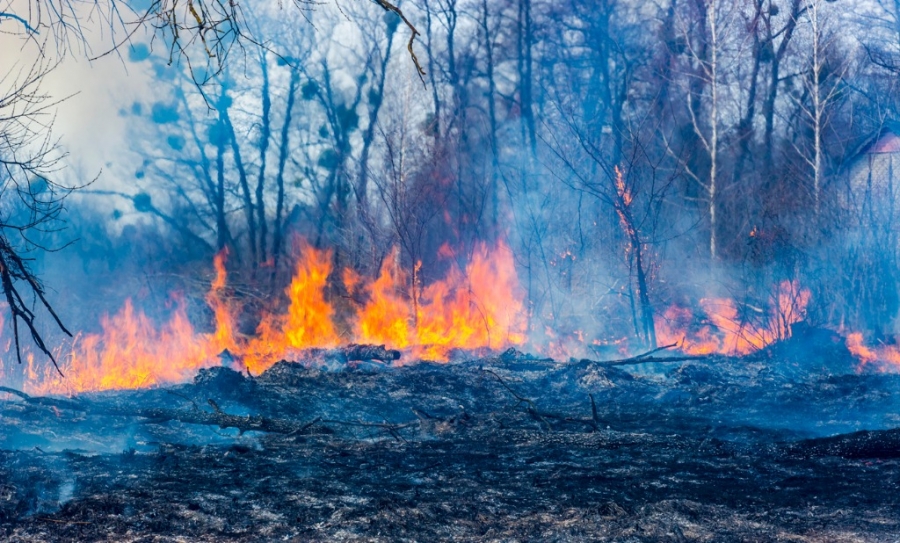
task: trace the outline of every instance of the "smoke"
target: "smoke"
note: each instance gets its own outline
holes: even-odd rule
[[[137,33],[133,46],[124,46],[120,50],[93,60],[88,59],[109,50],[108,30],[100,22],[85,18],[84,29],[87,36],[97,36],[88,45],[92,47],[89,51],[78,50],[62,51],[39,36],[28,39],[14,33],[0,33],[0,74],[10,74],[41,60],[56,67],[42,80],[41,89],[50,96],[48,102],[57,104],[53,108],[52,134],[67,155],[55,180],[70,186],[79,186],[96,178],[93,188],[119,189],[126,188],[121,173],[134,169],[141,159],[130,150],[126,136],[128,119],[124,113],[133,103],[151,99],[153,95],[153,75],[146,65],[138,61],[145,46],[143,33]],[[2,23],[4,27],[12,23],[5,18]]]
[[[45,88],[60,102],[54,129],[68,155],[62,176],[73,186],[102,175],[70,207],[71,230],[53,241],[79,240],[61,256],[48,256],[38,263],[79,327],[94,327],[101,313],[114,313],[127,292],[142,309],[164,305],[170,291],[188,286],[196,298],[213,252],[227,244],[247,272],[278,264],[270,284],[285,279],[285,263],[271,258],[276,228],[308,236],[315,245],[334,249],[342,267],[373,276],[388,253],[400,246],[400,266],[422,272],[409,281],[425,283],[443,276],[449,261],[438,256],[449,245],[464,262],[478,242],[504,239],[513,251],[534,347],[547,346],[552,355],[596,356],[603,352],[652,346],[646,326],[673,305],[690,309],[703,320],[702,298],[728,297],[747,312],[764,316],[779,284],[804,278],[801,251],[792,246],[804,217],[792,198],[803,191],[747,162],[763,149],[724,144],[717,158],[722,184],[717,227],[711,227],[710,196],[701,189],[712,159],[695,136],[707,127],[678,108],[689,72],[671,72],[663,82],[655,69],[635,63],[636,81],[654,81],[648,90],[632,82],[627,72],[607,74],[626,89],[616,114],[597,85],[596,66],[678,53],[680,42],[656,43],[653,31],[632,35],[629,24],[608,31],[641,55],[606,58],[586,47],[576,63],[540,47],[528,53],[542,56],[525,73],[521,55],[500,42],[520,29],[504,27],[489,44],[472,19],[458,27],[430,28],[427,87],[422,88],[391,22],[364,10],[351,18],[317,15],[317,28],[286,24],[280,11],[254,13],[271,23],[273,48],[293,52],[290,59],[268,54],[245,54],[202,91],[191,85],[185,65],[168,67],[166,56],[140,42],[92,62],[73,50],[45,80]],[[745,80],[730,71],[715,83],[727,99],[713,124],[736,125],[742,107],[732,94]],[[0,47],[22,47],[19,55],[0,60],[0,67],[37,58],[35,46],[4,35]],[[499,4],[484,7],[485,28],[514,24]],[[622,7],[640,24],[656,19],[653,8]],[[471,44],[464,57],[451,58],[450,38]],[[253,193],[260,169],[267,194]],[[497,63],[487,74],[489,45]],[[711,256],[711,237],[716,237],[719,257]],[[587,20],[594,15],[573,9],[572,15]],[[327,294],[348,298],[339,285]],[[657,82],[671,95],[654,96]],[[286,187],[284,198],[276,195],[276,181]],[[748,61],[739,54],[722,66]],[[427,21],[424,12],[409,12],[415,20]],[[208,311],[201,307],[195,315],[208,322]],[[812,287],[813,308],[822,294]],[[263,210],[261,223],[248,210]]]

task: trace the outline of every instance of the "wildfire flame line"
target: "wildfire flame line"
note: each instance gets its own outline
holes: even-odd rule
[[[215,276],[205,299],[216,321],[212,332],[197,332],[189,320],[184,300],[175,299],[170,319],[160,327],[128,299],[116,314],[100,318],[101,333],[79,335],[60,356],[65,378],[45,366],[38,367],[29,354],[24,389],[33,394],[71,394],[88,391],[146,387],[189,380],[200,368],[221,364],[226,350],[235,363],[257,375],[280,359],[291,359],[303,349],[332,347],[351,342],[381,344],[407,352],[407,359],[447,361],[453,350],[502,349],[527,343],[526,311],[511,252],[502,242],[495,247],[477,246],[464,270],[452,262],[444,278],[423,286],[402,268],[396,250],[385,259],[376,278],[369,280],[348,269],[339,271],[345,288],[358,302],[348,330],[335,326],[336,309],[328,299],[329,278],[334,277],[331,251],[302,247],[291,282],[284,292],[289,302],[286,311],[265,313],[251,338],[237,333],[237,316],[242,308],[228,296],[225,251],[214,257]],[[795,281],[779,284],[765,309],[749,309],[726,298],[706,298],[699,301],[702,316],[685,307],[671,306],[656,317],[657,336],[661,344],[678,343],[684,353],[743,355],[790,337],[792,325],[805,319],[810,293]],[[864,365],[881,362],[900,369],[900,349],[888,346],[866,347],[861,333],[848,334],[847,347]],[[569,338],[584,348],[588,346],[580,329]],[[449,259],[454,253],[446,245],[439,253]],[[546,349],[563,349],[562,343],[550,341]],[[0,362],[0,380],[9,374]],[[624,338],[611,343],[626,345]],[[561,357],[567,353],[554,351],[554,356]],[[553,339],[554,331],[548,330],[547,337]]]
[[[342,276],[366,301],[357,310],[351,338],[341,338],[334,323],[336,311],[325,295],[332,272],[332,252],[303,247],[286,294],[289,304],[286,312],[264,314],[252,339],[243,338],[236,332],[237,308],[226,297],[225,251],[213,259],[216,274],[205,300],[216,318],[213,333],[198,332],[191,325],[183,303],[178,304],[168,322],[159,328],[128,300],[117,314],[101,318],[101,333],[79,335],[62,358],[63,377],[31,367],[26,389],[32,393],[66,393],[144,387],[187,380],[200,368],[220,364],[220,355],[226,350],[254,375],[304,349],[333,347],[350,341],[383,344],[407,351],[412,358],[445,361],[453,349],[499,349],[522,344],[526,339],[522,300],[511,251],[502,243],[492,249],[479,244],[464,271],[453,263],[445,278],[413,291],[414,304],[403,293],[409,282],[394,253],[386,259],[377,278],[369,283],[345,269]]]
[[[770,302],[768,310],[756,309],[756,318],[749,318],[740,311],[738,306],[733,300],[726,298],[704,298],[699,301],[707,322],[700,326],[692,326],[695,316],[692,310],[672,305],[656,320],[657,336],[661,344],[678,343],[682,351],[695,355],[712,354],[743,355],[757,351],[777,341],[789,338],[791,333],[791,325],[805,320],[810,294],[808,290],[800,287],[797,281],[785,281],[780,283]]]

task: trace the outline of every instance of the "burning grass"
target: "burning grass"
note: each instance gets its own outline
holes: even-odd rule
[[[101,333],[80,335],[60,357],[63,375],[32,367],[25,387],[29,392],[70,394],[87,391],[138,388],[185,381],[200,368],[220,364],[223,351],[239,366],[257,375],[279,360],[294,358],[300,351],[360,342],[391,345],[418,359],[446,361],[453,350],[503,349],[524,343],[526,337],[522,295],[518,285],[512,254],[504,244],[491,249],[483,245],[477,247],[464,270],[452,263],[445,278],[423,286],[405,276],[394,255],[386,259],[378,277],[370,281],[343,270],[344,279],[365,302],[358,307],[349,333],[341,334],[335,323],[336,309],[326,295],[333,272],[330,251],[303,247],[296,262],[292,280],[285,292],[288,302],[286,312],[268,311],[263,315],[253,337],[239,335],[236,324],[240,308],[225,296],[227,285],[224,253],[215,256],[216,276],[205,299],[216,319],[213,333],[198,332],[188,318],[183,304],[176,299],[170,320],[159,327],[128,300],[117,314],[101,318]]]
[[[791,338],[791,326],[805,320],[811,292],[801,287],[797,281],[785,281],[780,283],[768,301],[766,308],[758,308],[745,304],[741,306],[729,298],[702,298],[699,303],[702,310],[699,319],[693,310],[675,305],[671,306],[656,320],[657,338],[661,344],[677,343],[682,351],[689,354],[713,354],[746,355],[757,351],[776,342]]]
[[[87,391],[149,387],[187,381],[198,369],[224,364],[258,375],[280,360],[297,358],[304,350],[334,348],[353,343],[381,345],[404,352],[403,364],[410,360],[448,361],[457,350],[473,353],[525,346],[558,359],[589,356],[601,342],[613,346],[623,357],[633,353],[626,338],[590,339],[581,330],[568,334],[551,329],[537,336],[527,329],[527,310],[511,250],[502,242],[493,247],[478,245],[464,267],[457,265],[451,248],[444,246],[440,252],[449,262],[444,278],[422,285],[418,264],[410,273],[401,266],[396,251],[385,259],[376,277],[366,278],[348,269],[334,270],[330,251],[301,246],[292,279],[285,291],[285,309],[264,309],[253,334],[240,334],[238,323],[243,310],[238,299],[229,295],[225,252],[214,257],[215,276],[204,299],[215,320],[211,331],[197,330],[189,317],[184,300],[173,296],[168,319],[159,325],[129,300],[114,314],[101,317],[99,333],[83,333],[57,352],[64,376],[36,363],[31,353],[23,388],[34,394],[74,394]],[[694,355],[746,355],[791,337],[793,327],[805,320],[811,293],[796,282],[781,282],[759,307],[726,298],[702,298],[695,308],[672,304],[654,319],[659,345],[676,345],[681,352]],[[866,347],[861,334],[848,334],[848,346],[863,366],[885,368],[900,367],[900,351],[890,346]],[[334,304],[335,279],[353,303],[349,311]],[[9,382],[14,369],[0,362],[0,383]]]

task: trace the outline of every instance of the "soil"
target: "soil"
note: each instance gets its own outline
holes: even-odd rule
[[[11,542],[102,541],[116,542],[399,541],[748,541],[899,541],[900,530],[900,374],[857,370],[855,361],[832,339],[826,336],[784,343],[748,357],[611,366],[597,362],[540,360],[517,352],[444,364],[421,363],[396,366],[372,361],[329,364],[312,355],[280,364],[253,378],[223,367],[200,371],[193,383],[157,389],[86,394],[65,401],[0,394],[0,539]]]

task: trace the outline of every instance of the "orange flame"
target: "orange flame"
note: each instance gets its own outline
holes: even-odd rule
[[[695,322],[694,314],[690,310],[676,306],[669,307],[656,321],[657,337],[660,344],[678,343],[681,350],[689,354],[717,354],[740,355],[752,353],[773,343],[790,337],[791,325],[801,321],[805,318],[810,295],[808,289],[800,288],[797,282],[783,281],[772,298],[769,311],[756,310],[752,318],[742,315],[734,301],[726,298],[706,298],[699,300],[706,317],[706,322],[698,326]]]
[[[212,333],[196,332],[187,315],[184,302],[177,302],[167,323],[159,327],[128,299],[118,313],[101,318],[101,333],[79,335],[65,351],[57,352],[65,377],[61,377],[50,368],[36,365],[32,354],[25,353],[29,363],[24,369],[25,389],[32,394],[64,393],[154,386],[187,380],[200,368],[220,364],[222,351],[227,350],[250,371],[257,374],[281,359],[291,359],[302,349],[335,347],[352,341],[379,344],[406,351],[406,359],[449,360],[453,350],[502,349],[527,342],[524,299],[518,281],[512,252],[501,242],[493,249],[478,244],[464,269],[452,261],[444,278],[422,286],[419,276],[420,262],[410,274],[401,267],[397,251],[387,256],[374,280],[360,277],[351,270],[341,270],[344,286],[357,299],[361,299],[343,335],[335,325],[336,310],[329,300],[329,281],[333,276],[331,251],[302,247],[290,286],[285,291],[288,304],[285,310],[264,312],[253,339],[237,333],[237,316],[240,308],[227,297],[226,252],[218,253],[213,262],[216,273],[205,299],[216,319]],[[747,354],[790,336],[792,324],[804,320],[810,293],[795,282],[782,282],[774,292],[767,309],[743,309],[730,299],[705,298],[700,300],[701,318],[685,307],[671,306],[656,317],[657,336],[659,344],[679,343],[682,350],[691,354]],[[900,369],[900,348],[893,346],[866,347],[861,334],[848,334],[847,347],[864,365],[883,361]],[[570,338],[556,338],[561,351],[566,342],[586,343],[578,331]],[[0,380],[9,379],[11,372],[0,362]],[[447,245],[438,254],[452,260],[453,252]],[[546,337],[556,337],[551,329]]]
[[[214,313],[216,328],[211,340],[212,348],[218,352],[227,350],[233,353],[239,350],[235,337],[235,313],[231,305],[225,297],[225,292],[227,277],[225,262],[228,252],[226,247],[214,256],[214,267],[216,274],[206,298],[207,303]]]
[[[287,314],[282,315],[266,314],[259,324],[256,337],[250,342],[245,351],[244,363],[252,373],[262,372],[277,361],[299,350],[316,347],[333,347],[339,344],[340,340],[332,321],[334,310],[325,297],[325,290],[331,270],[331,251],[303,247],[290,285],[285,292],[290,302]]]
[[[388,344],[400,349],[411,349],[413,357],[441,361],[447,360],[452,349],[497,349],[525,343],[525,322],[522,318],[523,304],[511,251],[502,243],[492,252],[483,244],[477,246],[464,272],[454,263],[444,279],[430,284],[419,293],[413,284],[412,290],[412,311],[402,293],[409,280],[397,264],[396,253],[385,259],[379,278],[368,287],[369,300],[359,313],[357,335],[363,342]],[[442,248],[442,254],[450,255],[449,248]]]
[[[452,263],[445,278],[422,287],[417,279],[421,264],[416,264],[413,282],[401,268],[395,252],[384,261],[379,276],[368,284],[349,270],[342,271],[346,289],[359,292],[366,297],[351,325],[353,337],[342,338],[334,323],[336,311],[328,299],[329,279],[332,275],[332,252],[302,246],[290,286],[285,291],[288,303],[286,311],[264,313],[252,340],[237,334],[237,307],[227,297],[226,251],[217,254],[213,262],[216,274],[204,299],[216,318],[213,333],[197,332],[190,323],[183,303],[178,303],[169,321],[159,328],[128,299],[118,314],[101,318],[101,333],[79,335],[60,357],[64,378],[45,366],[38,371],[29,355],[27,391],[38,394],[76,392],[147,387],[189,379],[198,369],[220,363],[225,349],[250,372],[260,373],[280,359],[289,359],[305,348],[331,348],[350,341],[384,344],[407,352],[409,356],[445,362],[453,349],[499,349],[524,343],[526,338],[522,299],[511,251],[502,242],[493,251],[479,244],[464,271]],[[444,246],[440,252],[447,259],[454,253]]]
[[[875,366],[882,371],[896,371],[900,370],[900,346],[896,345],[889,345],[867,346],[864,341],[863,334],[859,332],[854,332],[847,335],[846,340],[846,345],[851,354],[860,361],[860,369],[870,365]]]
[[[623,173],[618,166],[614,166],[615,177],[614,181],[617,194],[622,201],[625,208],[630,207],[633,200],[633,196],[626,186],[623,176]]]
[[[188,379],[200,368],[208,364],[218,354],[208,337],[196,334],[187,317],[183,304],[179,304],[168,323],[159,329],[142,311],[136,311],[129,298],[118,313],[112,317],[104,316],[101,320],[102,333],[78,336],[60,366],[66,377],[60,376],[48,367],[40,378],[29,380],[26,388],[33,393],[70,393],[99,390],[146,387]]]
[[[402,293],[407,281],[406,275],[399,266],[396,249],[384,260],[378,278],[367,287],[360,289],[370,297],[358,316],[356,334],[362,343],[384,343],[399,349],[406,349],[415,341],[411,334],[410,322],[412,314],[408,307],[407,299],[403,297]],[[348,270],[345,274],[345,285],[352,282],[348,279],[354,275]],[[359,283],[358,279],[353,283]]]

